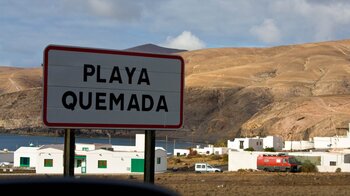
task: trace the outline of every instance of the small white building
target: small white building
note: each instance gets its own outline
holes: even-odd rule
[[[190,150],[188,149],[174,149],[174,151],[173,155],[176,156],[186,156],[190,154]]]
[[[263,139],[258,137],[254,138],[236,138],[233,140],[228,140],[227,143],[227,148],[239,151],[244,151],[244,149],[248,148],[252,148],[256,151],[260,151],[263,150]]]
[[[186,156],[190,154],[191,150],[193,151],[195,151],[198,153],[196,154],[205,155],[213,155],[211,154],[220,155],[227,154],[228,148],[226,147],[214,147],[214,145],[209,144],[208,146],[201,148],[200,145],[197,145],[196,148],[192,148],[190,149],[192,150],[186,149],[174,149],[174,156]]]
[[[133,173],[144,172],[144,152],[138,151],[132,152],[114,151],[110,151],[99,149],[101,150],[90,151],[86,153],[87,161],[86,163],[87,167],[86,173],[91,174],[101,174],[106,173],[110,174],[123,173]],[[167,168],[167,160],[166,151],[162,148],[155,148],[155,172],[165,172]]]
[[[333,137],[315,137],[313,138],[314,144],[314,148],[319,149],[329,149],[346,148],[350,148],[350,137],[348,136],[335,136]]]
[[[349,125],[349,129],[346,136],[336,136],[338,135],[331,137],[315,137],[313,138],[314,146],[315,149],[341,149],[350,148],[350,122]]]
[[[201,148],[200,145],[197,145],[196,148],[192,148],[193,151],[197,151],[198,154],[203,155],[213,155],[211,154],[220,155],[227,154],[227,148],[225,147],[214,147],[214,145],[209,144],[208,146]]]
[[[45,174],[62,174],[64,170],[63,165],[64,165],[63,160],[63,151],[64,145],[47,145],[40,147],[37,151],[37,162],[35,167],[36,169],[36,173]]]
[[[301,141],[285,141],[284,144],[283,150],[286,151],[296,151],[309,150],[314,148],[314,143],[311,141],[299,140]]]
[[[36,167],[37,161],[37,155],[38,157],[37,149],[38,151],[39,147],[19,147],[14,153],[14,167],[19,167],[32,168]]]
[[[77,174],[81,174],[85,173],[90,174],[109,174],[132,173],[140,173],[144,172],[144,146],[140,145],[140,143],[144,145],[144,141],[142,141],[143,136],[138,136],[136,142],[136,146],[121,146],[119,149],[117,145],[112,147],[110,144],[85,144],[77,143],[76,146],[74,163],[75,165],[74,172]],[[63,143],[58,145],[46,145],[39,147],[20,147],[15,153],[15,163],[20,166],[35,167],[36,173],[45,174],[63,174],[63,159],[64,147]],[[165,172],[167,169],[167,154],[165,149],[160,147],[155,147],[155,172]],[[19,164],[21,160],[23,163]]]
[[[281,151],[283,148],[283,138],[279,136],[269,136],[262,138],[263,140],[263,146],[264,150],[266,148],[274,148],[274,150],[279,151]]]
[[[305,159],[311,159],[316,160],[315,164],[319,172],[335,172],[339,167],[341,170],[341,172],[350,172],[350,152],[289,152],[286,154],[293,156]],[[261,154],[268,154],[265,152],[238,152],[231,149],[228,154],[228,160],[229,158],[228,167],[228,171],[237,171],[240,169],[250,169],[257,170],[257,156]],[[277,154],[275,153],[267,153],[270,154]]]

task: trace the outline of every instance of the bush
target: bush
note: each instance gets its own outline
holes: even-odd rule
[[[174,161],[174,163],[180,163],[181,161],[181,159],[176,158]]]
[[[188,153],[187,158],[190,158],[201,157],[200,153],[199,155],[198,153],[195,149],[194,151],[191,150],[189,154]]]
[[[313,172],[318,172],[318,170],[315,164],[312,163],[308,160],[306,160],[303,164],[302,162],[301,171],[302,172],[308,172],[306,173]]]
[[[276,152],[276,150],[272,147],[268,148],[265,148],[264,151],[267,152]]]
[[[224,162],[228,162],[228,154],[224,154],[223,156],[223,160]]]
[[[337,168],[335,171],[336,173],[340,173],[341,172],[341,168]]]
[[[254,151],[254,148],[253,147],[249,147],[249,148],[244,149],[244,151]]]
[[[219,140],[213,145],[216,147],[227,147],[227,140]]]
[[[210,155],[210,159],[213,160],[219,160],[223,158],[219,155]]]

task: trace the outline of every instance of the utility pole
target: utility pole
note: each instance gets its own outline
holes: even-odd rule
[[[167,146],[168,138],[166,134],[165,141],[165,147],[167,154],[168,152]]]

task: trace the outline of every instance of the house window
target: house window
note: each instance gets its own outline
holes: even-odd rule
[[[159,157],[157,157],[157,164],[161,164],[161,158]]]
[[[83,146],[82,151],[89,151],[89,148],[88,147],[84,147]]]
[[[244,141],[240,141],[240,145],[239,148],[242,149],[244,148]]]
[[[29,167],[30,165],[30,158],[28,157],[20,157],[20,167]]]
[[[53,167],[53,159],[44,159],[44,167]]]
[[[256,142],[256,145],[259,145],[259,142]]]
[[[260,145],[262,145],[262,141],[260,141]]]
[[[336,161],[330,161],[330,166],[336,166]]]
[[[107,160],[98,160],[98,168],[107,168]]]
[[[77,160],[76,161],[76,167],[81,167],[82,163],[82,161],[83,160],[79,159]]]
[[[177,156],[180,156],[180,153],[178,151]]]

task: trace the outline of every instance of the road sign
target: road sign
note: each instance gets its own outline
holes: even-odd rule
[[[43,118],[44,124],[50,127],[75,128],[98,128],[163,129],[177,129],[183,126],[183,101],[184,79],[184,62],[181,56],[129,52],[103,49],[85,48],[67,46],[49,45],[44,51],[44,75],[43,110]]]

